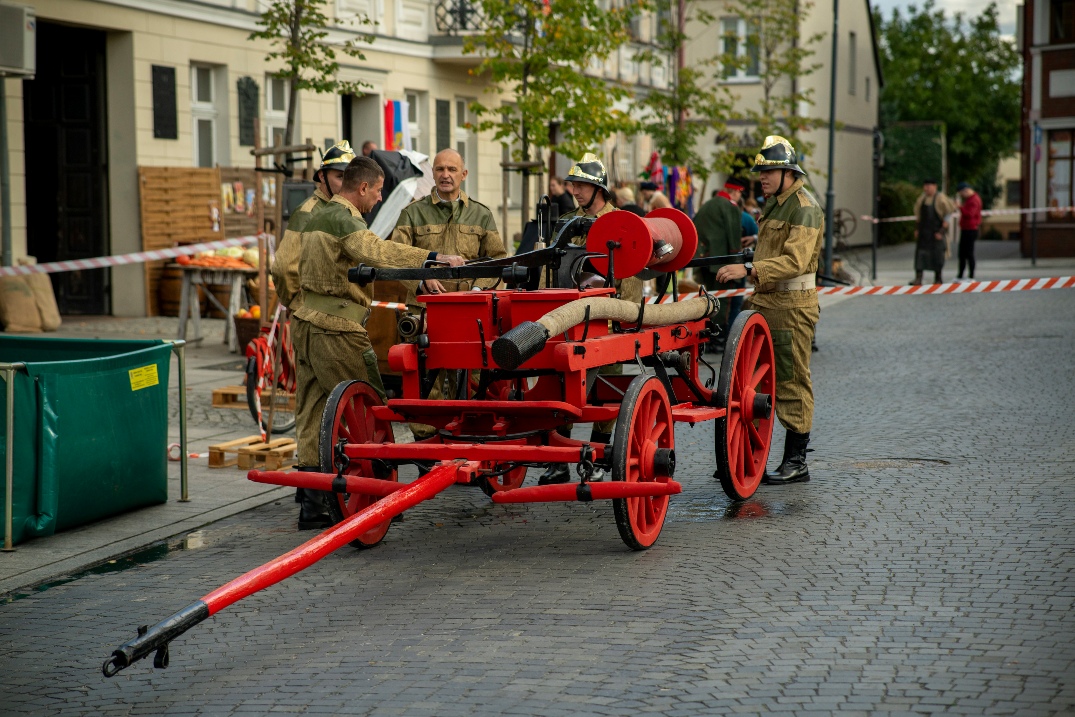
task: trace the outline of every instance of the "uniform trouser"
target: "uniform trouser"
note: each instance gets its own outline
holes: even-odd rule
[[[767,321],[773,338],[777,378],[776,413],[784,427],[798,433],[810,433],[814,406],[810,368],[811,346],[819,316],[819,308],[816,304],[810,307],[777,309],[754,306],[748,300],[743,308],[759,311]]]
[[[457,373],[456,369],[438,369],[438,375],[431,387],[427,396],[427,400],[452,400],[456,398],[458,388]],[[432,425],[411,422],[409,425],[416,439],[421,440],[431,437],[436,434],[436,430]],[[473,376],[476,382],[478,372],[473,372]]]
[[[328,396],[340,382],[358,379],[368,381],[384,400],[385,394],[379,373],[376,356],[366,332],[339,332],[327,331],[300,319],[293,318],[291,328],[297,364],[296,419],[298,454],[297,459],[300,466],[320,465],[319,451],[320,425]]]

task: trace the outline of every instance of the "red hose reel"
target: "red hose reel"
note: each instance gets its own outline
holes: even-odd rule
[[[698,244],[697,231],[691,219],[682,211],[672,208],[662,208],[651,211],[644,218],[627,211],[614,211],[599,217],[594,223],[587,236],[587,252],[607,255],[603,257],[594,257],[589,261],[601,273],[607,272],[608,264],[609,243],[618,244],[612,248],[615,278],[620,279],[634,276],[647,268],[662,272],[673,272],[683,268],[695,255]]]

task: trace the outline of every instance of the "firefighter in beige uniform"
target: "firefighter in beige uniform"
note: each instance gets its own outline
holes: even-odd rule
[[[403,209],[391,237],[392,241],[433,251],[456,254],[469,261],[480,258],[504,258],[507,253],[489,208],[465,194],[461,188],[468,174],[464,159],[458,151],[449,148],[441,150],[434,158],[433,167],[434,187],[429,196],[415,201]],[[406,282],[411,292],[441,293],[447,291],[465,291],[475,287],[487,288],[497,283],[496,279],[445,281]],[[428,399],[455,398],[457,386],[456,371],[443,371],[431,388]],[[434,432],[433,427],[413,422],[410,426],[417,439],[429,438]]]
[[[383,395],[376,359],[364,327],[371,300],[366,289],[348,281],[347,270],[360,263],[380,267],[421,267],[425,261],[435,259],[456,267],[464,264],[461,257],[441,254],[382,240],[370,231],[361,217],[379,201],[384,178],[382,169],[371,158],[359,157],[348,164],[341,190],[329,204],[310,220],[301,236],[299,279],[303,303],[295,313],[292,330],[298,365],[296,400],[299,465],[319,466],[319,428],[327,397],[339,382],[357,379],[367,380]],[[325,518],[302,511],[299,527],[317,527]]]
[[[298,273],[301,235],[309,221],[327,205],[342,186],[344,171],[355,155],[346,139],[331,147],[324,155],[322,163],[314,176],[317,187],[314,193],[291,215],[281,241],[276,250],[272,268],[273,281],[279,301],[294,313],[301,305]]]
[[[276,251],[272,266],[272,277],[277,296],[281,304],[294,313],[301,305],[299,282],[299,264],[302,232],[313,217],[329,204],[332,198],[342,187],[344,171],[355,155],[346,139],[331,147],[324,155],[322,163],[314,177],[317,187],[314,192],[290,217],[285,231]],[[296,502],[300,503],[300,526],[323,521],[304,520],[303,516],[321,516],[320,499],[313,493],[308,495],[306,489],[296,488]],[[301,435],[297,430],[297,437],[301,442]]]
[[[573,165],[564,182],[578,204],[578,209],[560,217],[600,217],[618,209],[611,201],[607,172],[602,162],[593,153],[586,153],[581,160]],[[615,282],[621,299],[639,304],[642,297],[642,281],[635,276]],[[562,483],[570,480],[570,473],[566,464],[552,463],[539,478],[539,484]],[[611,443],[611,434],[615,421],[602,421],[593,424],[589,442]],[[622,373],[622,365],[603,366],[599,373],[605,375],[617,375]],[[602,480],[604,471],[599,468],[591,476],[591,480]],[[571,426],[567,425],[558,429],[561,434],[570,436]],[[577,237],[572,241],[578,245],[584,245],[587,237]]]
[[[723,266],[717,273],[718,281],[730,281],[748,276],[755,285],[755,291],[744,307],[758,311],[764,316],[772,332],[777,370],[776,413],[786,432],[783,459],[774,474],[765,473],[764,483],[780,485],[809,480],[806,455],[812,424],[814,402],[810,371],[811,345],[819,315],[819,308],[815,279],[824,230],[824,215],[817,201],[804,186],[805,172],[799,167],[794,149],[788,140],[778,136],[768,136],[750,172],[759,173],[763,192],[767,198],[759,223],[759,236],[753,263]]]

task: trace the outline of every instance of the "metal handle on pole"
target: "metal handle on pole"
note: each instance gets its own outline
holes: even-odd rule
[[[14,437],[14,385],[13,380],[16,369],[23,368],[23,364],[3,364],[0,368],[4,372],[6,400],[5,414],[6,418],[5,431],[5,497],[4,552],[12,552],[16,549],[13,546],[13,459]]]
[[[179,413],[180,442],[181,496],[178,502],[189,502],[188,477],[187,411],[185,368],[185,340],[172,340],[173,352],[177,355],[178,369]]]

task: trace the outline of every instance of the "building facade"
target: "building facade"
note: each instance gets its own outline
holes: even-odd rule
[[[1075,203],[1073,175],[1075,168],[1075,0],[1027,0],[1023,6],[1018,34],[1024,62],[1022,144],[1022,195],[1024,207],[1046,209],[1021,219],[1022,251],[1024,256],[1075,256]]]
[[[855,218],[853,228],[850,221],[843,223],[850,230],[841,238],[849,244],[870,244],[872,227],[860,217],[873,214],[874,180],[873,163],[874,137],[879,125],[879,96],[882,80],[869,0],[844,0],[840,4],[836,92],[836,120],[834,170],[834,211]],[[802,160],[817,199],[824,205],[828,188],[827,168],[832,38],[832,5],[824,0],[805,6],[800,17],[800,38],[821,37],[806,46],[814,53],[802,63],[805,67],[818,64],[822,67],[796,79],[781,78],[770,91],[787,95],[794,91],[811,90],[811,102],[801,102],[796,114],[819,120],[826,126],[804,133],[804,139],[814,146]],[[746,67],[721,72],[721,81],[730,91],[736,110],[761,105],[764,89],[756,50],[752,50],[747,40],[751,31],[746,22],[729,12],[727,0],[704,0],[702,6],[715,19],[711,24],[695,26],[690,32],[692,39],[688,49],[688,64],[698,64],[717,53],[733,51],[747,58]],[[738,137],[750,134],[751,126],[745,120],[728,122],[729,139],[723,143],[712,133],[705,139],[703,154],[737,148]],[[749,139],[742,141],[743,161],[753,159],[753,145]],[[706,196],[718,185],[711,181]]]
[[[260,145],[273,145],[286,127],[289,87],[272,73],[279,68],[267,62],[268,42],[249,39],[266,4],[261,0],[22,0],[37,16],[37,72],[33,80],[2,79],[7,105],[12,195],[12,245],[14,258],[31,254],[43,262],[141,251],[138,167],[254,167],[251,115],[260,120]],[[375,41],[363,46],[364,62],[340,56],[339,79],[365,83],[363,96],[299,93],[295,139],[326,147],[344,137],[357,147],[367,139],[384,148],[384,102],[406,100],[410,148],[429,155],[446,146],[458,148],[470,169],[464,190],[491,208],[500,224],[503,174],[500,165],[510,149],[467,126],[474,120],[467,105],[477,98],[487,105],[511,102],[511,96],[492,96],[486,83],[470,74],[479,58],[463,53],[463,37],[476,28],[477,16],[466,0],[328,0],[330,42],[341,42],[369,32]],[[69,282],[65,312],[140,315],[147,309],[141,266],[127,267],[54,275],[54,281]],[[635,63],[633,49],[625,47],[594,72],[647,91],[667,86],[664,67]],[[617,174],[634,176],[649,147],[645,138],[618,137],[599,149]],[[509,210],[522,203],[520,177],[509,175]],[[521,231],[518,211],[512,211],[502,233],[509,238]],[[655,30],[652,16],[640,18],[637,33],[640,43]],[[532,207],[545,182],[530,181]],[[362,14],[377,22],[373,29],[352,22]],[[552,169],[563,171],[573,158],[559,157]]]

